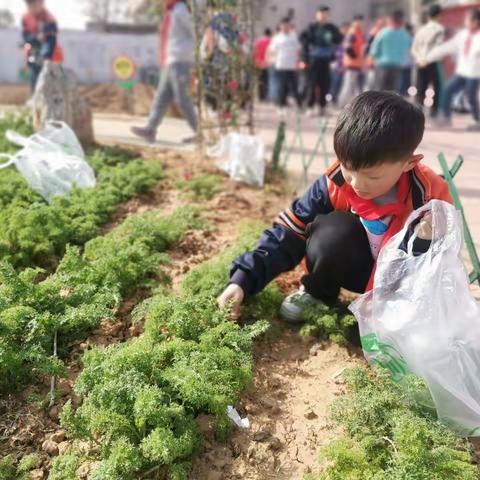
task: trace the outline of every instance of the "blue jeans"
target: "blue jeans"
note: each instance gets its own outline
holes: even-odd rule
[[[191,66],[189,63],[177,62],[169,65],[161,69],[158,87],[152,106],[148,123],[148,128],[153,131],[156,131],[171,104],[175,102],[179,108],[193,131],[196,132],[198,125],[197,117],[193,103],[189,95],[190,77]]]
[[[480,121],[480,117],[479,100],[478,96],[480,84],[480,79],[470,79],[459,75],[455,75],[448,80],[445,88],[442,105],[442,111],[446,118],[451,118],[452,103],[455,96],[463,90],[470,104],[473,116],[476,121]]]

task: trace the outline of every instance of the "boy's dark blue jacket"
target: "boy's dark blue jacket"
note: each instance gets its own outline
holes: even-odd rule
[[[306,241],[308,233],[308,225],[314,221],[317,215],[327,214],[335,210],[344,211],[350,211],[351,207],[341,189],[345,181],[337,162],[328,170],[326,174],[319,177],[309,188],[301,198],[295,200],[290,207],[281,212],[270,229],[266,230],[254,250],[246,253],[235,260],[231,273],[231,283],[241,286],[246,294],[256,294],[263,290],[267,284],[279,275],[296,267],[304,258],[306,251]],[[446,182],[426,166],[420,164],[409,172],[410,190],[402,225],[413,210],[416,210],[433,199],[444,200],[453,203]]]

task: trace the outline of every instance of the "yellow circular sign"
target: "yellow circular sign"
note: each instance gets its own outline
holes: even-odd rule
[[[135,76],[136,70],[136,65],[134,61],[129,57],[125,55],[120,55],[115,58],[113,62],[113,71],[115,75],[118,80],[131,80]]]

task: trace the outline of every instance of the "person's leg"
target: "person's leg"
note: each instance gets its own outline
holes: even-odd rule
[[[357,216],[346,212],[334,212],[328,215],[319,215],[308,228],[308,236],[306,254],[307,268],[309,273],[301,279],[307,293],[329,305],[335,304],[341,287],[360,293],[364,292],[370,278],[374,263],[367,235],[363,226]]]
[[[288,75],[289,91],[293,93],[292,94],[295,100],[296,104],[298,108],[301,108],[302,104],[301,95],[299,91],[298,84],[298,75],[297,71],[292,70],[294,71],[287,71]]]
[[[320,69],[319,82],[320,93],[319,102],[321,108],[325,108],[327,104],[327,100],[326,97],[330,90],[331,82],[331,73],[330,64],[329,60],[324,59],[326,60],[322,60]]]
[[[442,66],[438,61],[429,65],[430,69],[430,81],[433,86],[434,91],[433,104],[431,114],[433,118],[437,117],[439,109],[441,104],[441,100],[443,93],[442,89],[443,83]]]
[[[265,101],[267,100],[268,88],[268,69],[264,68],[260,70],[260,86],[259,91],[260,99],[261,101]]]
[[[399,67],[393,67],[390,74],[391,76],[391,87],[389,90],[399,93],[401,93],[402,83],[403,68]]]
[[[40,75],[41,70],[41,66],[36,64],[29,64],[30,70],[30,83],[31,93],[33,94],[35,91],[36,85],[38,81],[38,79]]]
[[[332,102],[335,104],[339,103],[338,102],[339,96],[343,86],[343,79],[344,75],[343,72],[337,70],[337,71],[332,72],[332,83],[330,91],[330,93],[332,97]]]
[[[338,106],[341,108],[345,107],[355,96],[358,86],[358,71],[351,69],[347,69],[344,75],[344,79],[340,95],[339,94]]]
[[[288,71],[278,70],[277,73],[278,89],[277,106],[280,108],[284,108],[287,106],[288,88],[289,88],[288,81]]]
[[[313,108],[316,103],[317,95],[318,73],[318,61],[314,59],[309,67],[308,74],[308,83],[307,92],[308,100],[307,104],[309,108]]]
[[[170,82],[174,98],[177,105],[187,121],[191,129],[196,133],[198,128],[198,124],[197,115],[193,103],[189,94],[191,65],[187,63],[175,63],[171,65],[170,72]]]
[[[411,65],[406,67],[402,68],[401,74],[400,89],[400,94],[404,96],[408,96],[408,91],[411,85],[412,69]]]
[[[451,119],[451,114],[453,98],[465,87],[466,79],[458,75],[453,75],[448,81],[445,88],[443,96],[441,108],[443,114],[446,119]]]
[[[466,95],[470,104],[472,115],[475,122],[480,122],[479,100],[478,97],[480,79],[467,79],[466,82],[465,89]]]
[[[170,84],[170,76],[169,74],[170,66],[163,67],[160,72],[159,82],[150,113],[149,119],[147,125],[147,129],[152,132],[156,132],[157,129],[168,109],[173,99],[173,91]]]
[[[376,86],[379,90],[383,91],[388,90],[388,68],[386,67],[377,67],[376,70]]]
[[[426,92],[430,79],[429,70],[430,72],[430,65],[425,66],[427,67],[422,67],[418,68],[417,75],[417,90],[416,101],[419,106],[422,107],[424,106],[425,96]]]

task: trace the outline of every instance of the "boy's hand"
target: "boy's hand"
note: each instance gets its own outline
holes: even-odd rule
[[[424,216],[416,228],[417,235],[420,239],[427,240],[432,240],[433,236],[432,216],[431,212],[427,212]]]
[[[217,301],[220,309],[224,310],[231,305],[232,309],[231,316],[232,320],[237,320],[240,316],[240,307],[245,297],[245,294],[242,288],[238,285],[234,284],[230,284],[223,292]]]

